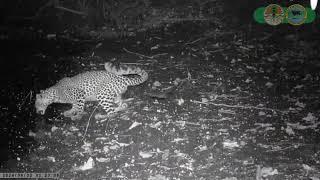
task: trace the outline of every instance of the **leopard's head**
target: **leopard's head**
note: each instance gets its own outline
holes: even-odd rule
[[[35,104],[36,112],[43,115],[45,112],[48,106],[52,103],[53,103],[54,99],[56,95],[56,90],[52,88],[48,88],[50,89],[42,90],[41,90],[39,94],[36,95],[36,99]]]

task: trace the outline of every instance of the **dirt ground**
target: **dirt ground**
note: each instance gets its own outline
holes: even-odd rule
[[[7,81],[7,86],[1,90],[6,99],[1,106],[2,110],[1,115],[6,127],[4,137],[9,138],[15,136],[16,140],[10,140],[10,148],[16,150],[2,166],[2,172],[59,172],[62,179],[137,179],[161,180],[170,179],[219,179],[230,180],[243,179],[247,180],[278,179],[320,179],[319,88],[320,66],[318,40],[295,31],[285,33],[274,31],[254,33],[258,28],[248,32],[244,29],[236,30],[197,26],[198,31],[190,29],[191,24],[185,24],[162,31],[157,31],[120,42],[88,42],[60,40],[41,42],[42,48],[36,45],[26,48],[29,45],[10,43],[7,48],[26,49],[15,54],[8,50],[3,57],[13,59],[13,63],[6,68],[17,76],[2,76],[3,82]],[[35,93],[52,85],[63,77],[75,75],[88,70],[103,69],[103,63],[110,60],[141,67],[149,73],[149,79],[143,85],[128,88],[125,98],[133,98],[128,109],[111,118],[100,120],[94,118],[95,114],[102,112],[100,108],[96,108],[96,103],[88,103],[86,107],[87,114],[79,121],[72,121],[59,114],[71,106],[59,105],[50,106],[46,115],[36,115],[34,111]]]

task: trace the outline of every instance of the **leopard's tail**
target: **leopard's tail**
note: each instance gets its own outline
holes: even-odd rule
[[[148,73],[144,70],[140,69],[142,68],[122,64],[118,66],[115,65],[110,62],[106,62],[105,65],[105,70],[111,73],[125,77],[125,76],[122,75],[138,75],[138,77],[131,77],[127,76],[126,78],[126,82],[127,82],[129,86],[137,85],[142,83],[146,81],[148,78]]]

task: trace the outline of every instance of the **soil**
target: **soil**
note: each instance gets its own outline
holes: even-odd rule
[[[319,39],[315,39],[311,26],[302,29],[286,28],[273,29],[263,25],[254,25],[250,31],[245,27],[234,29],[226,27],[218,28],[213,25],[183,23],[161,31],[154,30],[122,41],[88,41],[62,38],[58,36],[54,39],[17,41],[9,40],[2,42],[1,65],[1,123],[1,172],[58,172],[62,179],[206,179],[223,179],[227,180],[244,179],[320,179],[319,86]],[[94,117],[97,113],[103,113],[99,107],[95,111],[96,103],[86,103],[86,114],[80,121],[72,121],[60,114],[71,106],[56,104],[50,105],[44,117],[35,113],[34,104],[35,96],[40,90],[50,87],[63,77],[70,76],[89,70],[103,69],[103,63],[112,60],[123,63],[131,63],[149,72],[149,79],[143,85],[128,88],[125,98],[134,98],[127,110],[118,113],[115,117],[97,121]]]

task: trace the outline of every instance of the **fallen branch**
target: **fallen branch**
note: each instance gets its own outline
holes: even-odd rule
[[[46,4],[40,7],[35,16],[31,17],[34,18],[41,17],[41,15],[45,9],[54,7],[54,8],[65,11],[75,14],[81,15],[84,16],[88,16],[88,14],[87,13],[75,10],[63,7],[64,6],[60,6],[60,1],[58,0],[48,0]]]
[[[183,45],[188,45],[193,44],[201,40],[203,40],[203,38],[199,38],[191,42],[186,43]]]
[[[209,51],[207,52],[214,53],[220,52],[226,50],[222,48],[223,49],[218,49],[213,51]]]
[[[78,11],[71,9],[60,6],[55,6],[55,8],[65,11],[75,14],[86,16],[89,15],[87,13]]]
[[[84,140],[87,133],[88,128],[90,123],[90,121],[92,117],[92,116],[98,107],[98,105],[96,105],[94,109],[91,113],[87,123],[84,135],[81,141],[83,141]]]
[[[276,112],[284,113],[287,111],[282,111],[277,109],[267,108],[262,107],[250,106],[234,105],[223,104],[219,103],[207,102],[202,102],[194,100],[191,100],[191,102],[200,104],[211,105],[225,107],[232,108],[249,109],[264,110]]]
[[[167,55],[169,53],[159,53],[161,54],[157,54],[152,56],[150,56],[154,58],[155,57],[162,56],[163,55]]]
[[[21,105],[21,106],[24,105],[28,97],[30,97],[29,100],[30,103],[32,99],[32,94],[33,96],[32,92],[33,93],[31,89],[24,99]]]
[[[136,55],[140,57],[148,58],[149,59],[153,59],[153,57],[144,55],[142,54],[130,51],[125,48],[123,48],[124,51],[128,53]]]
[[[142,66],[144,64],[140,63],[119,63],[122,65],[135,65],[138,66],[136,65]]]
[[[136,56],[143,57],[148,59],[157,60],[155,59],[154,58],[154,57],[162,55],[167,54],[167,53],[158,54],[153,56],[148,56],[138,53],[130,51],[125,48],[123,48],[124,51],[131,54],[138,55]]]

